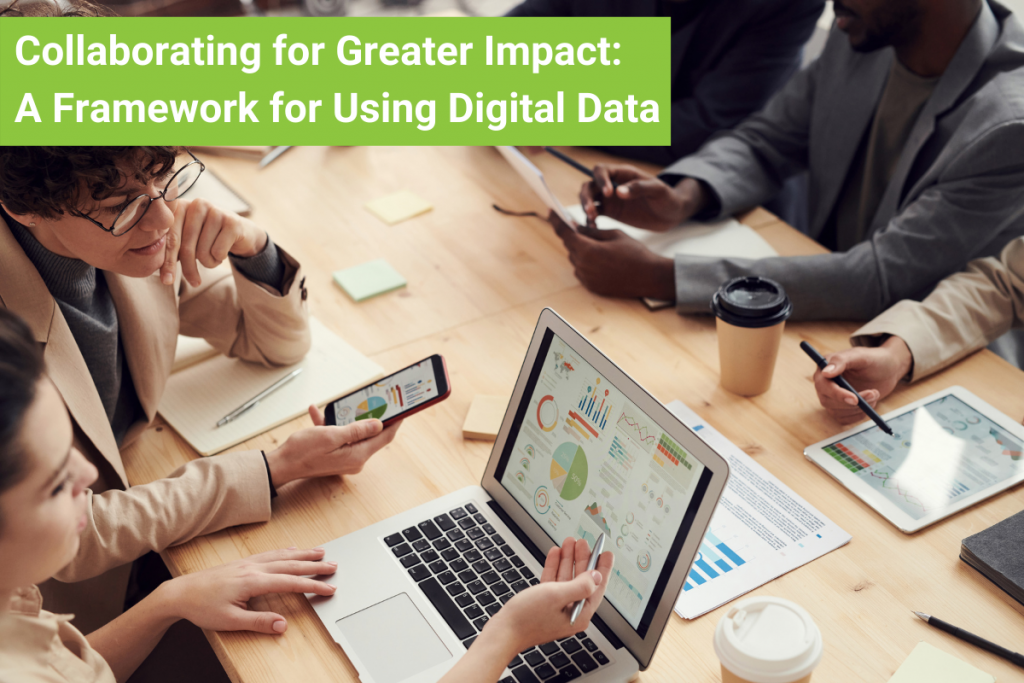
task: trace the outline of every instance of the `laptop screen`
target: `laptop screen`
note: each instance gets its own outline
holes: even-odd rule
[[[643,639],[712,476],[707,469],[549,328],[542,342],[494,476],[557,545],[570,536],[585,539],[592,549],[599,534],[605,533],[605,550],[614,552],[615,560],[605,598]]]

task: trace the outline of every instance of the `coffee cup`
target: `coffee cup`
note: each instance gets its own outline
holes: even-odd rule
[[[814,670],[820,662],[823,654],[823,644],[820,631],[808,612],[798,604],[781,598],[767,597],[754,597],[742,601],[732,607],[717,625],[714,640],[714,648],[720,662],[723,683],[809,683]]]
[[[712,297],[711,309],[715,315],[720,358],[721,384],[728,391],[744,396],[754,396],[765,392],[770,388],[785,322],[792,313],[792,305],[782,286],[770,279],[759,277],[739,277],[726,282]]]

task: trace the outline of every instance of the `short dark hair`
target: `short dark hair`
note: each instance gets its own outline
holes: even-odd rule
[[[15,214],[35,214],[43,218],[52,219],[64,214],[67,210],[76,208],[82,199],[80,181],[84,179],[87,194],[94,200],[100,201],[114,195],[133,179],[147,185],[151,179],[165,174],[171,170],[183,148],[175,146],[145,147],[107,147],[0,147],[0,200],[8,211]]]
[[[38,384],[43,375],[44,365],[42,351],[28,326],[21,318],[0,306],[0,493],[4,492],[20,482],[26,474],[23,446],[20,442],[22,425],[26,413],[36,397]]]

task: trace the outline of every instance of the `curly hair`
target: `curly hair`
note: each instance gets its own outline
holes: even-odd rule
[[[0,17],[18,16],[33,17],[48,17],[52,16],[65,17],[88,17],[117,16],[116,12],[106,7],[94,4],[85,0],[78,0],[62,5],[55,0],[12,0],[5,5],[0,5]]]
[[[153,178],[166,174],[174,167],[176,158],[184,148],[175,146],[137,147],[109,147],[0,147],[0,201],[9,212],[16,214],[35,214],[43,218],[53,219],[78,206],[79,202],[87,197],[100,201],[114,195],[133,180],[146,184]]]

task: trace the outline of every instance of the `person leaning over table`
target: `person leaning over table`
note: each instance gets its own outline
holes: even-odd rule
[[[309,577],[333,575],[337,565],[323,561],[323,550],[279,549],[169,580],[118,618],[86,637],[70,623],[70,617],[42,610],[43,598],[36,584],[58,574],[66,564],[84,560],[111,567],[156,545],[167,546],[181,541],[183,536],[246,520],[245,510],[265,506],[267,501],[239,495],[232,481],[246,470],[244,452],[193,462],[171,475],[183,484],[175,489],[193,503],[190,513],[179,507],[172,516],[161,510],[169,479],[97,496],[88,488],[99,472],[76,447],[73,427],[56,386],[44,373],[44,358],[28,325],[0,308],[0,558],[0,680],[24,682],[125,682],[172,624],[184,618],[208,630],[249,630],[273,636],[287,631],[287,620],[277,612],[248,610],[248,601],[263,594],[289,592],[332,596],[335,586]],[[602,598],[612,564],[612,553],[602,554],[596,572],[580,571],[573,579],[574,567],[586,566],[590,556],[586,543],[570,539],[548,552],[541,582],[514,597],[489,621],[471,648],[442,680],[446,683],[495,680],[521,650],[584,630]],[[588,602],[574,627],[566,607],[583,598]]]
[[[966,271],[947,277],[923,302],[901,301],[855,332],[850,340],[856,347],[829,355],[829,366],[815,373],[814,380],[819,399],[831,416],[845,425],[864,419],[852,394],[838,387],[828,379],[843,374],[872,407],[890,394],[901,380],[916,381],[944,369],[985,346],[1012,328],[1024,324],[1024,238],[1012,241],[1003,251],[1000,258],[986,258],[971,262]]]
[[[810,37],[825,4],[822,0],[526,0],[506,13],[509,17],[669,17],[671,21],[671,145],[646,147],[600,147],[608,152],[629,158],[665,165],[694,152],[714,133],[733,127],[762,106],[799,68],[803,47]]]
[[[99,470],[95,493],[129,486],[119,452],[152,423],[171,369],[178,333],[203,338],[226,355],[274,367],[300,361],[310,346],[304,279],[299,263],[253,222],[199,200],[178,197],[201,175],[203,164],[184,148],[168,147],[0,147],[0,304],[25,318],[36,341],[42,345],[48,372],[72,418],[76,448]],[[296,476],[283,470],[300,467],[304,477],[348,472],[352,453],[361,461],[393,439],[394,427],[384,431],[378,420],[354,432],[317,428],[297,433],[274,452],[249,451],[231,475],[252,500],[246,522],[263,521],[269,516],[271,492]],[[131,566],[118,567],[101,576],[89,564],[72,564],[61,578],[73,582],[92,575],[93,581],[69,586],[49,581],[43,588],[51,605],[77,615],[76,625],[88,633],[122,612]],[[192,503],[171,478],[161,490],[169,514],[188,511]],[[227,259],[231,268],[214,268]]]
[[[973,258],[996,255],[1012,239],[1024,233],[1024,163],[1024,27],[1016,15],[994,0],[835,0],[836,24],[819,59],[798,74],[759,112],[731,131],[711,139],[700,151],[673,164],[658,179],[625,165],[597,166],[594,181],[583,186],[580,197],[591,223],[600,212],[638,227],[663,231],[687,219],[715,220],[753,208],[775,193],[783,179],[808,168],[810,235],[835,253],[754,260],[676,255],[674,259],[659,256],[619,231],[598,232],[591,224],[577,234],[552,217],[582,284],[600,295],[674,300],[680,313],[707,312],[712,295],[722,283],[736,276],[760,275],[780,282],[793,302],[794,319],[869,319],[903,298],[922,299],[943,277],[963,269]]]

